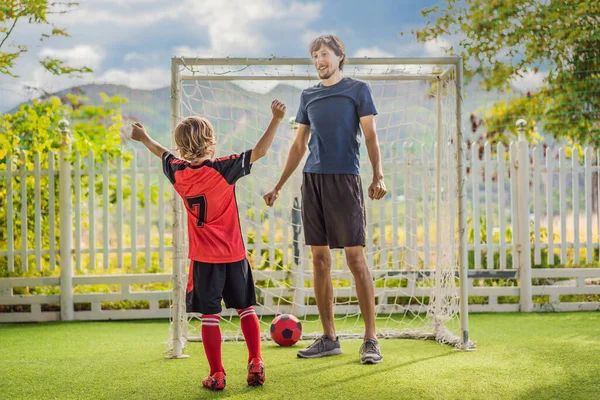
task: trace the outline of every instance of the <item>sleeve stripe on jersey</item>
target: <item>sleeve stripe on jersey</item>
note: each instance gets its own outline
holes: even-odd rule
[[[169,152],[165,152],[163,155],[163,171],[171,183],[171,184],[175,184],[175,173],[180,170],[186,169],[190,165],[186,161],[176,158],[173,154]]]

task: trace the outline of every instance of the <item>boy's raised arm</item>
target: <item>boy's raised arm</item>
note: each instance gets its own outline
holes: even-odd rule
[[[168,152],[168,150],[160,144],[151,138],[142,124],[138,123],[132,124],[131,139],[138,141],[142,143],[154,154],[159,157],[162,157],[165,152]]]
[[[274,100],[271,105],[272,119],[269,125],[262,136],[257,143],[252,151],[250,159],[250,163],[253,163],[265,155],[272,144],[275,134],[279,125],[285,114],[286,108],[285,104],[277,100]]]

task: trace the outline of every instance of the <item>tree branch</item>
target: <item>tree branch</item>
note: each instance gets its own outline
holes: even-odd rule
[[[8,38],[15,27],[20,15],[17,15],[15,18],[13,23],[11,27],[7,33],[6,34],[4,38],[0,44],[0,49],[1,49],[3,45],[7,38]]]

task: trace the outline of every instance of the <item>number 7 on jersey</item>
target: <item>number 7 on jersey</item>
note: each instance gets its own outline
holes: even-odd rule
[[[192,210],[198,215],[197,224],[198,227],[202,228],[206,219],[207,211],[206,197],[203,193],[202,195],[195,197],[186,198],[188,205],[188,207]]]

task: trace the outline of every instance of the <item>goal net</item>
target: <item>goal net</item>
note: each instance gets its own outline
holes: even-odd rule
[[[367,232],[366,257],[374,279],[378,335],[384,337],[432,339],[458,347],[470,347],[467,331],[466,284],[466,276],[462,274],[465,240],[462,189],[462,136],[459,131],[461,106],[459,58],[417,59],[365,59],[349,59],[343,71],[344,76],[362,80],[370,85],[378,112],[376,124],[388,194],[380,201],[371,201],[366,194]],[[191,59],[175,58],[172,62],[172,127],[183,118],[193,115],[207,117],[216,129],[218,156],[241,152],[254,146],[271,119],[270,103],[275,97],[287,105],[289,123],[282,123],[269,153],[254,165],[251,174],[237,181],[236,192],[241,226],[256,286],[258,304],[255,308],[261,323],[264,338],[268,340],[271,319],[278,314],[291,313],[303,322],[303,339],[318,337],[321,330],[315,298],[310,250],[304,243],[300,213],[300,191],[303,162],[284,187],[273,208],[266,207],[262,197],[279,179],[297,128],[293,118],[297,112],[302,89],[319,84],[314,66],[306,59]],[[172,314],[168,351],[178,357],[187,342],[200,339],[200,315],[185,313],[185,290],[189,265],[187,258],[186,215],[178,197],[174,204],[175,214]],[[359,308],[354,280],[342,251],[332,250],[332,276],[334,291],[336,330],[341,337],[362,337],[364,326]],[[223,308],[221,325],[224,339],[243,340],[236,311]],[[370,183],[372,169],[363,140],[361,147],[361,174],[365,192]]]

